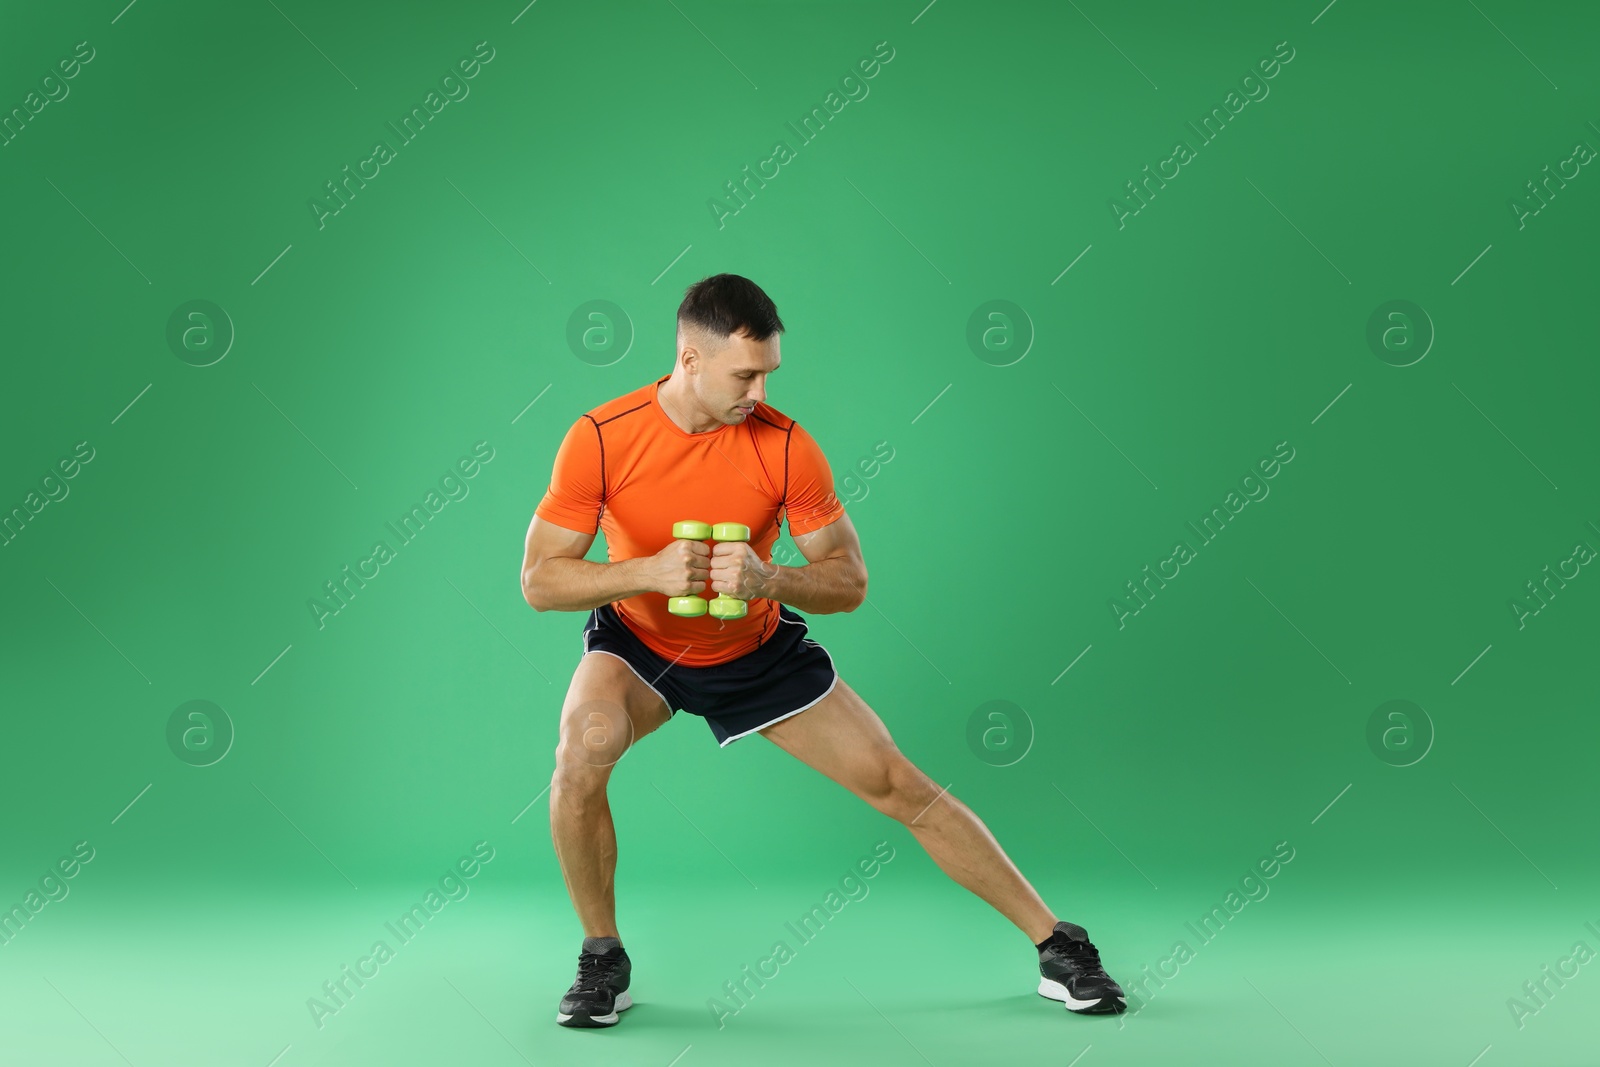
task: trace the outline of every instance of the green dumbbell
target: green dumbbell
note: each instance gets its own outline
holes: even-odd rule
[[[720,619],[737,619],[747,615],[747,602],[722,593],[710,601],[698,595],[669,597],[668,612],[683,617],[699,617],[707,614]],[[750,538],[750,527],[738,523],[726,522],[713,525],[693,519],[673,523],[673,537],[703,541],[708,539],[720,542],[748,542]]]
[[[697,617],[705,615],[708,610],[708,602],[702,597],[694,594],[668,598],[668,609],[670,613],[683,617]],[[675,522],[672,529],[672,534],[675,539],[705,540],[711,537],[712,528],[708,523],[692,520]]]
[[[748,609],[746,601],[724,594],[720,594],[708,604],[709,615],[722,619],[736,619],[745,617]],[[712,526],[712,540],[719,542],[746,542],[750,540],[751,532],[748,526],[731,522],[723,522]]]

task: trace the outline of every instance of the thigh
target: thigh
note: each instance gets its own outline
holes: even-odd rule
[[[760,730],[761,734],[794,757],[866,799],[880,798],[891,792],[904,759],[880,718],[841,677],[828,695],[811,708]]]
[[[634,742],[658,728],[672,715],[664,700],[635,673],[625,661],[609,653],[596,651],[583,654],[572,678],[562,707],[557,755],[557,765],[584,765],[609,770]]]

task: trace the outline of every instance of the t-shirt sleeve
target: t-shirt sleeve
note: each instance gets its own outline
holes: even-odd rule
[[[578,419],[568,431],[559,448],[554,462],[550,484],[535,512],[538,517],[576,532],[593,534],[597,531],[603,503],[604,481],[603,461],[598,426],[587,415]]]
[[[797,537],[829,525],[845,513],[844,504],[836,495],[830,466],[821,448],[812,436],[796,423],[792,429],[788,442],[786,512],[791,536]]]

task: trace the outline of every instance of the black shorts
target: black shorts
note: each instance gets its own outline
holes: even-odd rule
[[[754,651],[722,664],[698,668],[674,665],[647,647],[608,604],[593,609],[583,631],[584,654],[599,652],[619,657],[662,699],[671,713],[682,710],[704,718],[721,746],[809,708],[831,692],[839,679],[830,656],[821,645],[807,637],[808,629],[801,615],[779,604],[779,625],[771,638]]]

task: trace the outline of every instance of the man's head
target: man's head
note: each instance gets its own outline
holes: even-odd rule
[[[683,413],[697,421],[704,417],[726,424],[741,423],[766,395],[765,378],[780,365],[779,334],[785,329],[773,303],[755,283],[744,277],[725,273],[704,278],[689,287],[677,313],[677,359],[673,377],[681,380],[678,396],[697,410]]]

